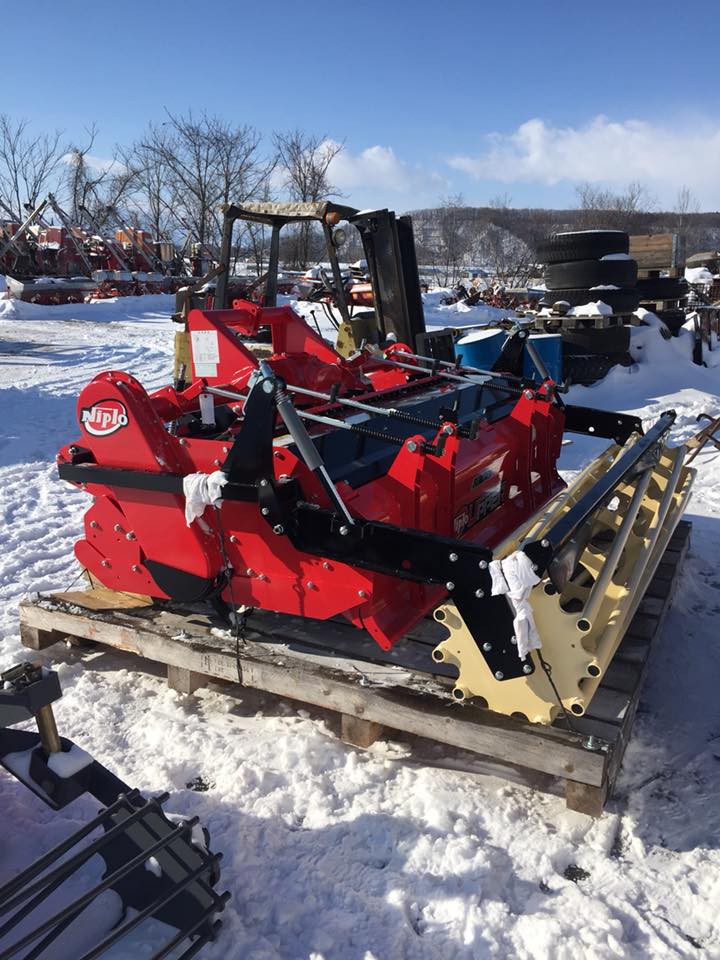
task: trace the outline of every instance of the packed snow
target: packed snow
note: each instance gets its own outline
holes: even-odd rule
[[[243,689],[207,688],[188,698],[169,690],[157,666],[119,653],[55,647],[40,656],[59,671],[65,693],[55,711],[61,732],[144,792],[172,791],[169,809],[183,815],[198,814],[223,856],[221,888],[233,892],[219,940],[201,954],[209,960],[393,960],[397,958],[536,958],[540,960],[720,957],[720,729],[718,616],[720,612],[720,455],[709,449],[696,460],[699,474],[690,511],[694,535],[677,596],[656,649],[615,797],[599,821],[567,811],[559,783],[542,793],[530,779],[445,748],[406,738],[379,743],[364,753],[339,741],[335,719],[322,711]],[[0,668],[28,657],[18,637],[18,602],[27,592],[66,589],[79,574],[72,554],[88,497],[55,477],[56,448],[76,436],[75,402],[80,389],[94,374],[107,369],[126,369],[151,389],[169,380],[172,354],[171,297],[149,297],[50,308],[0,301],[0,522]],[[570,390],[571,402],[636,412],[648,423],[669,407],[679,413],[673,436],[680,441],[697,429],[696,415],[720,409],[718,369],[693,366],[691,333],[666,342],[654,324],[633,330],[634,367],[613,369],[601,384]],[[3,817],[0,882],[93,815],[98,804],[82,799],[56,814],[0,770],[0,808]],[[572,473],[597,451],[597,440],[576,437],[564,450],[564,467]],[[443,306],[426,300],[430,322],[453,327],[465,311]],[[150,954],[147,943],[112,955],[132,959]],[[487,322],[480,307],[472,323]]]

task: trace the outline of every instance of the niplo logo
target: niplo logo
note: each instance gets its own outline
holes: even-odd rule
[[[82,408],[80,421],[85,430],[91,435],[101,437],[110,435],[128,424],[127,410],[120,401],[112,399],[99,401],[91,407]]]

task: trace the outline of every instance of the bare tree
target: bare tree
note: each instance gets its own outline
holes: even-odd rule
[[[86,130],[86,139],[84,144],[72,144],[66,157],[67,171],[65,185],[70,217],[74,222],[90,230],[107,228],[114,223],[113,215],[127,200],[134,186],[136,173],[133,169],[125,165],[119,157],[117,151],[111,160],[105,162],[95,160],[91,153],[98,134],[97,124],[93,123]]]
[[[443,286],[454,285],[458,282],[463,264],[471,249],[471,240],[468,224],[471,217],[461,194],[441,198],[439,211],[437,244],[438,252],[439,281]]]
[[[13,121],[7,114],[0,114],[0,194],[17,215],[22,216],[25,203],[36,207],[41,194],[55,179],[65,150],[61,145],[61,134],[58,130],[51,134],[46,133],[34,137],[28,133],[28,120]]]
[[[168,114],[168,119],[161,124],[151,125],[133,151],[134,168],[145,172],[144,194],[155,206],[155,223],[159,225],[159,210],[165,210],[171,223],[190,231],[197,242],[208,250],[219,244],[222,222],[220,207],[223,203],[248,201],[262,195],[267,186],[274,164],[263,160],[260,155],[260,135],[247,125],[234,126],[218,117],[203,114],[197,118],[190,111],[185,115]]]
[[[329,181],[329,169],[332,161],[342,149],[342,145],[323,137],[306,133],[297,129],[286,133],[276,133],[273,137],[280,169],[284,175],[284,186],[291,199],[301,202],[319,202],[339,195],[336,189]],[[313,224],[305,221],[289,232],[286,242],[286,250],[294,266],[304,269],[313,258]]]
[[[586,229],[614,228],[633,233],[642,229],[643,214],[657,207],[657,202],[649,193],[645,186],[637,182],[628,184],[624,192],[618,193],[587,183],[580,185],[577,190],[581,210],[580,227]]]

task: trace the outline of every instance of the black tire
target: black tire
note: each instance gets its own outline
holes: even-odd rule
[[[689,292],[689,286],[686,280],[679,278],[664,277],[666,278],[642,278],[637,281],[637,288],[640,294],[641,301],[670,300],[681,299],[687,296]]]
[[[576,384],[589,385],[604,377],[615,365],[630,366],[633,362],[631,355],[626,352],[605,355],[589,356],[565,356],[563,363],[563,380],[569,384]]]
[[[629,260],[588,260],[551,264],[545,268],[544,275],[545,282],[548,289],[588,288],[598,285],[613,285],[622,288],[633,288],[637,280],[637,261]]]
[[[636,289],[616,290],[591,290],[586,288],[574,289],[557,289],[546,292],[540,302],[540,306],[550,306],[559,301],[567,301],[571,307],[583,305],[589,302],[594,302],[601,300],[613,309],[613,313],[626,313],[633,312],[638,306],[640,298]]]
[[[623,353],[629,350],[630,342],[630,327],[621,325],[611,327],[601,328],[592,328],[569,330],[565,329],[561,330],[564,355],[571,356],[583,354],[608,354]]]
[[[680,329],[686,321],[687,316],[684,310],[672,310],[658,311],[657,315],[674,336],[677,336]]]
[[[629,249],[629,235],[622,231],[606,230],[604,231],[585,231],[554,234],[538,244],[537,257],[539,262],[550,264],[599,259],[607,255],[621,253],[627,254]]]

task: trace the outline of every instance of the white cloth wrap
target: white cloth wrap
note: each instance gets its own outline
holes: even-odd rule
[[[195,519],[201,517],[207,505],[215,505],[220,501],[222,494],[222,488],[227,481],[227,477],[219,470],[209,474],[197,473],[186,475],[183,479],[183,490],[185,497],[185,515],[187,526],[190,526]]]
[[[532,610],[529,600],[531,590],[540,580],[533,568],[530,558],[520,549],[502,560],[491,561],[489,567],[492,583],[491,593],[493,596],[506,595],[515,614],[513,624],[517,645],[518,656],[523,660],[531,650],[541,648],[541,640],[536,627]]]

